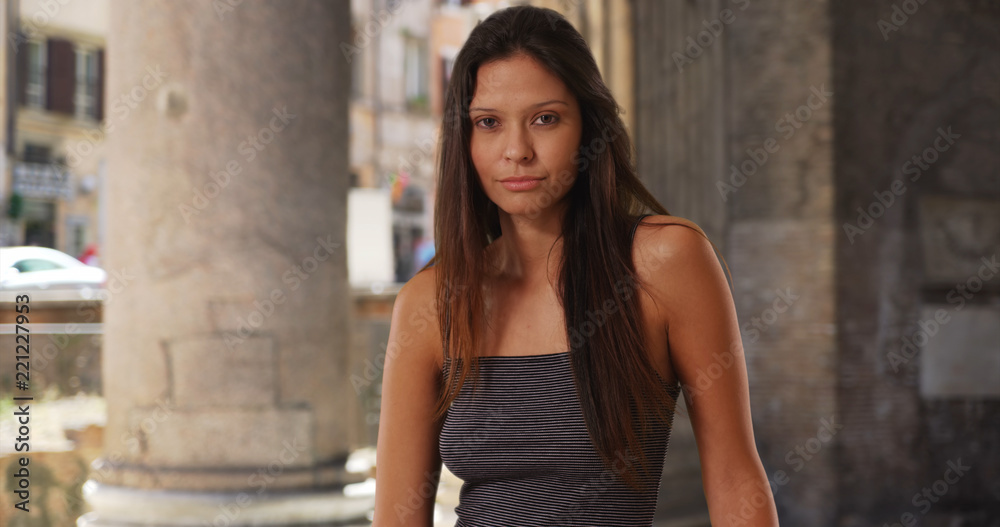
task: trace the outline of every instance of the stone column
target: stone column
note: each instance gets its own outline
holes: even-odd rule
[[[706,20],[718,19],[720,11],[733,6],[720,0],[691,3],[639,0],[634,3],[635,49],[635,138],[638,168],[645,185],[671,213],[694,220],[721,250],[726,247],[724,234],[728,207],[719,194],[715,181],[725,173],[727,152],[726,137],[727,124],[726,87],[726,43],[728,25],[720,21],[714,28],[720,33],[717,37],[703,25]],[[705,30],[708,40],[703,36],[700,45],[695,39]]]
[[[725,33],[716,38],[711,32],[712,41],[698,49],[689,49],[688,37],[696,38],[704,28],[703,21],[716,17],[727,4],[718,0],[699,2],[663,2],[655,0],[638,0],[633,5],[632,19],[635,29],[634,135],[639,173],[644,183],[671,214],[688,218],[698,223],[720,250],[725,251],[726,207],[715,188],[716,175],[723,173],[726,159],[725,126]],[[658,517],[700,526],[709,524],[707,503],[702,487],[701,468],[694,434],[686,407],[682,403],[676,416],[664,467],[658,503]]]
[[[842,428],[837,399],[838,323],[836,312],[836,240],[833,124],[833,60],[829,1],[791,3],[763,0],[729,3],[735,18],[726,28],[728,64],[728,162],[724,173],[711,176],[712,182],[724,181],[729,208],[727,257],[736,281],[736,299],[748,364],[756,439],[783,524],[825,527],[837,526],[838,488],[837,444],[845,435],[859,432]]]
[[[734,277],[734,299],[742,329],[757,447],[772,486],[781,522],[796,525],[834,526],[838,495],[835,442],[854,431],[840,432],[837,381],[838,342],[836,309],[835,252],[837,229],[834,210],[833,69],[829,2],[785,3],[768,0],[712,0],[694,3],[639,0],[635,3],[636,39],[637,162],[645,182],[670,212],[697,221],[721,250]]]
[[[349,67],[339,47],[349,40],[349,3],[312,0],[287,1],[115,0],[112,7],[108,46],[108,232],[106,266],[114,276],[106,301],[103,384],[109,410],[102,457],[95,462],[83,493],[94,510],[77,521],[79,526],[162,525],[329,525],[363,517],[372,499],[345,498],[344,486],[362,479],[345,471],[346,454],[353,446],[355,400],[345,367],[349,308],[345,250]]]

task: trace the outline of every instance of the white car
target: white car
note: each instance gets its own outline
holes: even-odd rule
[[[0,290],[7,291],[50,289],[102,289],[107,279],[107,273],[101,268],[87,265],[72,256],[51,248],[32,246],[17,246],[15,247],[0,247]]]

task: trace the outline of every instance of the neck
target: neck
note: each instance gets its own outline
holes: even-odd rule
[[[546,209],[536,216],[512,215],[500,209],[499,217],[502,233],[491,245],[490,259],[496,263],[499,277],[506,282],[521,286],[532,287],[554,284],[559,271],[563,245],[560,237],[566,210],[565,206],[553,206]]]

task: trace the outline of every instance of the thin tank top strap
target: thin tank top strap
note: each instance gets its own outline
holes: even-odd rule
[[[632,227],[631,229],[630,236],[630,240],[634,240],[634,235],[636,231],[639,224],[643,218],[653,215],[654,214],[648,213],[640,216],[639,218]]]

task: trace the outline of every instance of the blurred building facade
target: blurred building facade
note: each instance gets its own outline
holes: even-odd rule
[[[0,245],[37,245],[55,248],[78,257],[90,243],[100,243],[102,228],[99,204],[102,185],[105,135],[113,132],[105,118],[110,111],[128,111],[130,93],[119,97],[105,97],[105,36],[107,32],[108,2],[104,0],[81,2],[47,2],[39,0],[4,0],[2,10],[5,37],[0,45],[4,67],[0,68],[2,99],[4,151],[0,165]]]
[[[430,107],[431,73],[430,59],[431,21],[438,6],[434,0],[389,1],[381,0],[353,0],[352,5],[352,37],[348,46],[343,47],[344,56],[351,65],[352,80],[350,106],[350,152],[352,187],[382,189],[391,204],[391,217],[395,282],[403,283],[416,272],[416,254],[421,243],[432,238],[430,218],[432,208],[433,166],[437,140],[437,125]]]

